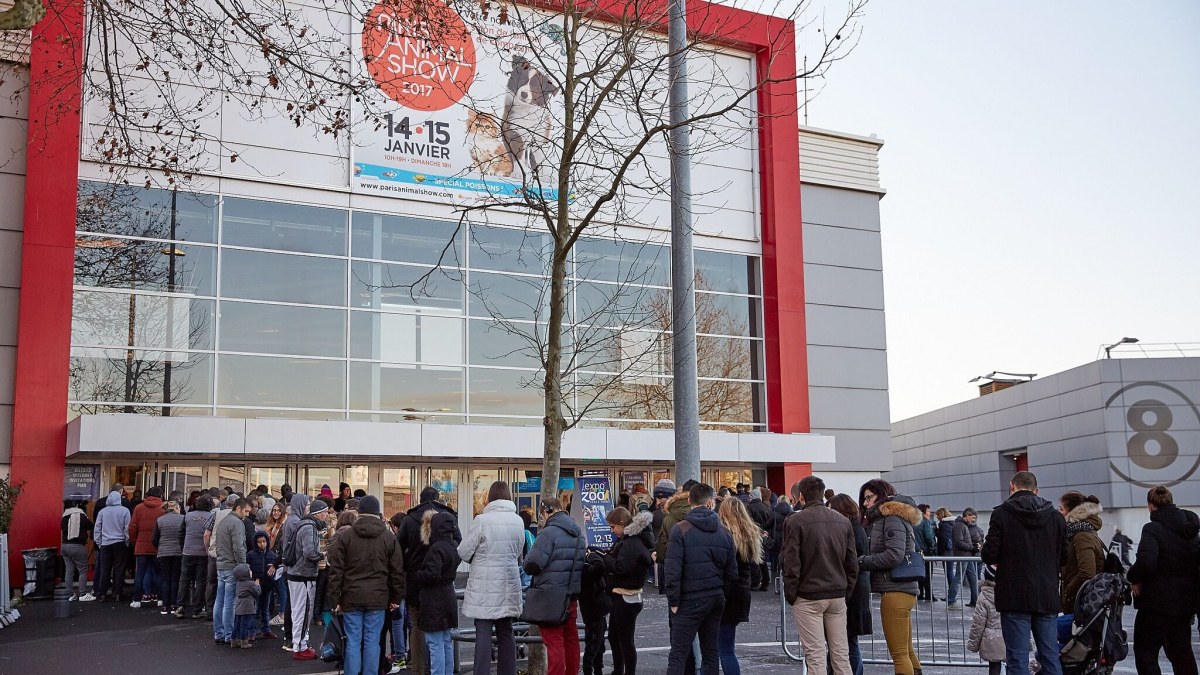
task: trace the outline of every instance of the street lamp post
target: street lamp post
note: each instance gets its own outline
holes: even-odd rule
[[[1123,344],[1135,344],[1139,342],[1138,338],[1123,337],[1121,340],[1113,344],[1104,346],[1105,356],[1106,359],[1111,359],[1111,350]]]
[[[668,30],[669,120],[673,127],[669,134],[669,151],[671,171],[671,238],[672,291],[674,435],[677,483],[681,484],[689,479],[699,480],[701,476],[700,466],[696,339],[690,172],[690,125],[684,124],[689,115],[687,58],[686,0],[670,0]]]

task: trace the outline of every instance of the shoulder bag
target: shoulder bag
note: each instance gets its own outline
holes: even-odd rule
[[[923,554],[916,550],[915,541],[911,529],[906,528],[906,547],[902,561],[889,572],[890,580],[899,582],[914,581],[925,579],[926,569]],[[907,551],[907,543],[911,539],[914,543],[914,551]]]
[[[535,625],[549,627],[562,625],[568,622],[571,597],[567,589],[550,589],[535,587],[531,587],[526,590],[525,603],[519,621]],[[576,553],[578,550],[582,537],[576,540]]]

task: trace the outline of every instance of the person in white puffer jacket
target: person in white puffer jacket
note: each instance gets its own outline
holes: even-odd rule
[[[523,521],[517,514],[509,485],[502,481],[492,483],[484,511],[473,519],[469,529],[458,548],[459,555],[470,567],[462,609],[463,615],[474,620],[478,640],[482,641],[495,629],[497,640],[497,675],[516,675],[516,647],[512,628],[513,620],[522,613],[522,588],[519,572],[525,553],[526,540]],[[491,659],[481,657],[487,651],[479,650],[474,663],[474,675],[490,675]]]

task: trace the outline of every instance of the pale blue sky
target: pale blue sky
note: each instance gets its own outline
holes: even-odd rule
[[[1094,360],[1099,344],[1132,335],[1146,342],[1200,341],[1200,39],[1200,2],[905,2],[877,0],[868,5],[860,47],[831,71],[824,91],[809,107],[809,125],[882,137],[881,179],[889,194],[881,201],[892,420],[901,419],[977,395],[968,379],[995,370],[1050,374]]]

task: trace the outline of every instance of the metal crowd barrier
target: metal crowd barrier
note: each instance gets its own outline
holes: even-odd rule
[[[968,564],[982,565],[980,557],[952,557],[930,556],[925,558],[932,572],[930,582],[933,596],[943,600],[932,602],[917,602],[912,612],[913,644],[920,662],[927,666],[988,667],[987,663],[966,649],[974,609],[965,605],[971,600],[971,591],[965,582],[964,566]],[[892,665],[884,637],[879,617],[879,596],[873,592],[871,598],[873,633],[858,638],[860,650],[864,664]],[[794,640],[790,636],[795,634],[794,621],[783,590],[782,577],[776,577],[776,588],[780,597],[781,619],[776,632],[782,648],[788,659],[801,663],[804,659],[798,636]],[[945,563],[957,564],[959,589],[957,600],[962,610],[949,610],[946,601],[948,589]],[[982,574],[976,574],[976,584],[981,578]]]

